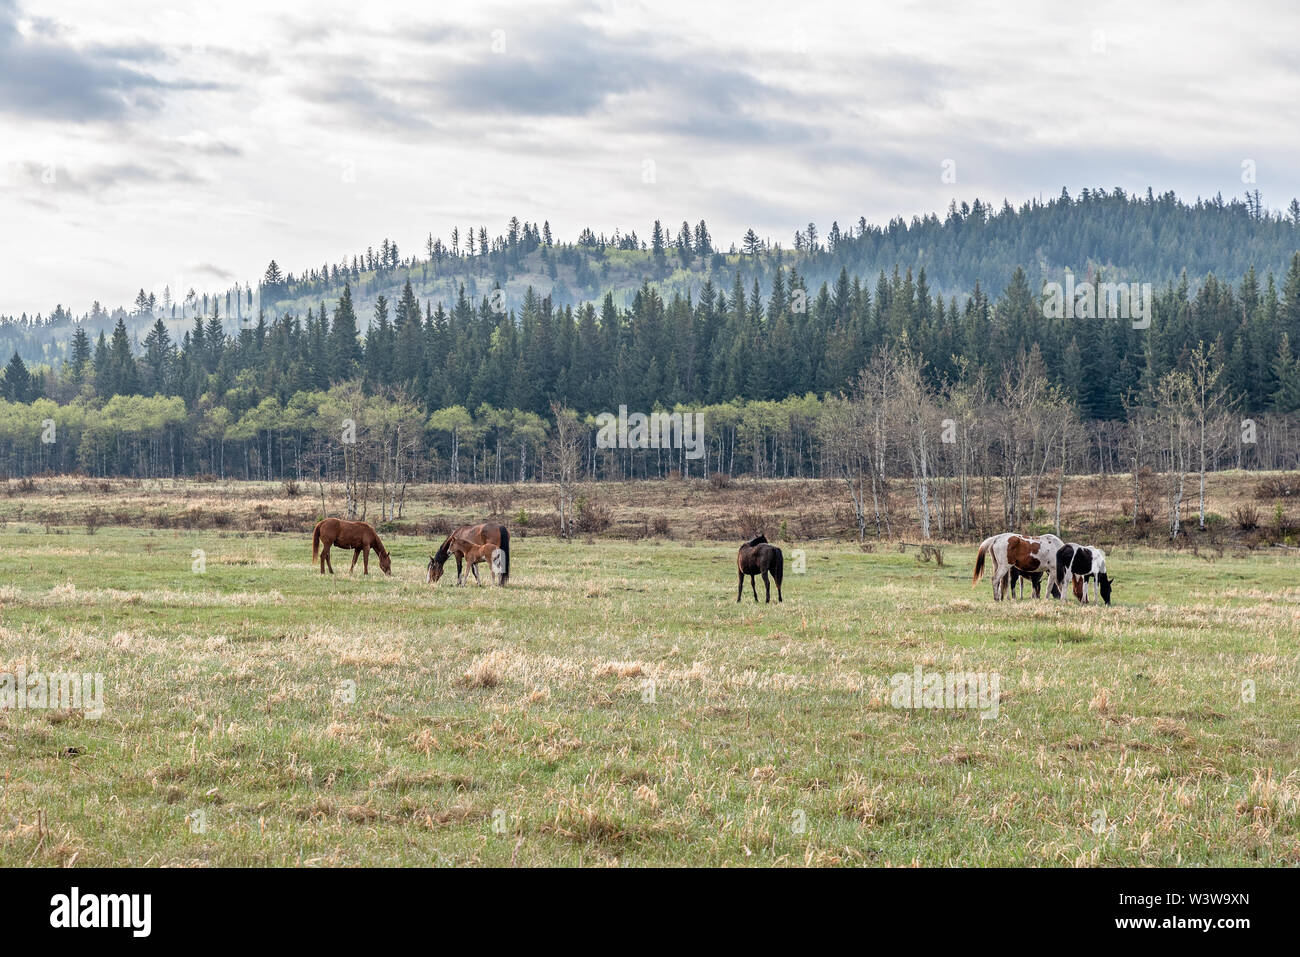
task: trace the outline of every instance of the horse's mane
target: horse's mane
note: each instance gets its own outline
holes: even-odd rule
[[[445,564],[449,556],[449,547],[453,536],[449,536],[442,544],[435,555],[433,557],[433,561],[439,565]]]
[[[745,547],[752,547],[760,544],[767,543],[767,540],[763,534],[759,534],[758,536],[745,543]]]

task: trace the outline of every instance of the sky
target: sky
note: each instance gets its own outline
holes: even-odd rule
[[[750,228],[784,246],[811,220],[820,228],[944,211],[952,200],[1022,201],[1090,187],[1173,190],[1186,199],[1259,189],[1268,208],[1282,209],[1300,192],[1300,4],[879,2],[835,3],[698,2],[396,3],[0,0],[0,315],[130,304],[139,288],[221,290],[236,281],[255,283],[273,257],[287,272],[332,263],[391,237],[405,255],[422,252],[426,237],[484,225],[497,236],[510,218],[549,223],[558,238],[573,239],[584,226],[608,233],[705,220],[724,249]]]

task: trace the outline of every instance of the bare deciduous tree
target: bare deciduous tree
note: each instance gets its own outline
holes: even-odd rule
[[[555,472],[558,489],[558,501],[560,520],[560,536],[567,539],[571,537],[572,530],[574,489],[576,485],[586,440],[585,428],[574,411],[565,407],[557,401],[552,401],[550,406],[555,422],[548,444],[548,448]]]

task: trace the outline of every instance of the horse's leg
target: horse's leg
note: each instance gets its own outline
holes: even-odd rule
[[[762,571],[762,578],[765,584],[765,603],[770,603],[770,585],[769,574],[767,570]]]
[[[738,580],[737,603],[741,602],[741,598],[743,591],[743,586],[744,572],[738,569]]]
[[[326,558],[328,554],[329,546],[325,545],[321,551],[319,556],[320,572],[321,576],[325,574]]]
[[[758,600],[756,589],[756,578],[755,574],[751,573],[750,576],[754,599],[757,604]]]
[[[462,555],[459,552],[455,553],[457,568],[457,585],[464,585],[464,573],[462,569],[463,565]]]
[[[331,550],[331,546],[327,545],[324,550],[323,554],[325,562],[328,564],[329,572],[332,576],[334,573],[332,565]]]
[[[353,550],[353,558],[349,570],[350,576],[353,572],[358,559],[361,553],[361,549],[358,547]]]
[[[369,546],[363,546],[363,574],[368,575],[368,559],[370,548]]]

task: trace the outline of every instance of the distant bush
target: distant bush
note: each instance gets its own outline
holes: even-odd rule
[[[594,498],[589,498],[585,495],[578,498],[575,503],[572,521],[573,527],[576,532],[584,534],[590,534],[603,531],[612,524],[612,513],[608,507]]]
[[[1252,505],[1240,505],[1233,510],[1233,520],[1239,530],[1246,531],[1253,531],[1259,528],[1260,520],[1259,509]]]
[[[1300,481],[1293,477],[1283,476],[1274,476],[1262,480],[1256,487],[1255,493],[1257,500],[1270,501],[1281,498],[1290,498],[1300,492]]]
[[[1286,540],[1296,529],[1295,522],[1287,515],[1281,502],[1277,502],[1274,511],[1272,530],[1279,540]]]
[[[766,534],[769,521],[769,515],[754,509],[745,509],[737,517],[737,526],[743,538],[748,539],[761,534]]]

